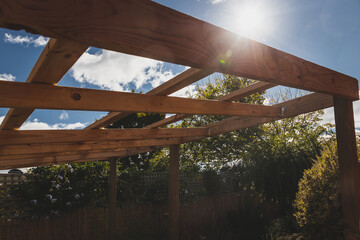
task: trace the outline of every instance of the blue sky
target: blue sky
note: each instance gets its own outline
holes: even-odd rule
[[[259,1],[253,0],[189,0],[175,1],[158,0],[159,3],[258,41],[286,52],[354,77],[360,80],[360,0],[317,0],[266,0]],[[145,92],[167,80],[184,70],[184,66],[177,65],[91,48],[80,59],[61,81],[59,85],[123,91],[129,91],[134,88],[136,92],[141,91]],[[43,37],[0,28],[0,79],[24,82],[41,52],[46,41]],[[24,125],[22,129],[67,129],[82,128],[107,113],[104,112],[62,111],[54,110],[36,110]],[[360,128],[360,105],[357,101],[354,105],[356,126]],[[327,110],[324,119],[328,122],[333,122],[333,114],[331,110]],[[174,95],[183,96],[186,91],[193,91],[191,86]],[[5,115],[8,109],[0,109],[0,122]]]

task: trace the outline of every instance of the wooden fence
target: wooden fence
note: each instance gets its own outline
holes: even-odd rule
[[[14,219],[10,221],[3,221],[0,225],[0,239],[19,240],[35,240],[43,239],[60,240],[64,239],[69,240],[108,239],[108,212],[106,208],[98,208],[96,209],[82,209],[78,211],[50,217],[45,217],[38,219]],[[117,208],[117,231],[118,239],[128,240],[143,239],[166,239],[168,219],[167,207],[163,205],[145,205],[127,204],[121,208]],[[183,239],[188,239],[187,237],[205,230],[209,228],[214,228],[226,222],[228,212],[237,209],[238,203],[238,195],[234,193],[226,193],[212,197],[201,197],[195,200],[192,204],[181,207],[180,214],[180,231]]]

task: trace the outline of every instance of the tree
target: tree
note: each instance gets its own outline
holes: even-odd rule
[[[329,131],[330,125],[320,125],[323,110],[314,112],[242,130],[235,131],[189,143],[182,145],[182,165],[203,165],[207,163],[212,167],[224,167],[228,163],[238,163],[238,169],[242,174],[241,184],[243,189],[250,189],[257,192],[260,197],[279,203],[280,207],[286,212],[291,210],[297,189],[297,184],[303,173],[304,169],[310,168],[312,164],[312,159],[319,155],[322,149],[322,136]],[[214,99],[254,83],[255,81],[224,74],[222,79],[218,78],[202,86],[198,85],[194,97],[200,99]],[[197,127],[228,118],[225,116],[216,116],[196,115],[183,121],[179,126],[184,127]],[[239,102],[261,104],[265,101],[264,91],[239,100]],[[284,94],[270,98],[270,104],[300,96],[305,93],[294,93],[289,90]]]
[[[303,176],[299,183],[299,190],[296,195],[294,206],[296,210],[295,216],[301,228],[302,232],[306,235],[308,239],[341,239],[343,232],[343,227],[342,210],[340,190],[339,167],[336,145],[335,139],[330,139],[319,157],[317,157],[311,169],[305,171]],[[360,150],[359,137],[358,139],[358,154]]]
[[[239,161],[239,158],[247,148],[247,147],[254,139],[256,135],[256,132],[260,131],[260,127],[253,127],[251,128],[245,129],[222,134],[209,138],[205,138],[201,140],[188,143],[182,145],[181,153],[182,165],[192,166],[198,163],[206,164],[207,163],[211,163],[212,167],[219,167],[227,162]],[[218,97],[226,95],[238,89],[246,87],[255,82],[254,80],[228,75],[221,75],[221,76],[203,85],[197,85],[194,98],[201,99],[214,99]],[[185,119],[179,126],[182,127],[199,127],[228,118],[227,116],[199,115],[195,115],[190,118]],[[240,98],[237,102],[257,104],[262,104],[264,100],[263,92],[260,92],[247,97]]]
[[[329,131],[329,126],[319,125],[323,111],[318,111],[313,113],[303,114],[293,118],[289,118],[263,125],[260,132],[257,132],[256,138],[248,147],[246,152],[242,157],[243,160],[240,169],[242,173],[244,183],[247,188],[253,188],[258,192],[260,196],[272,201],[278,202],[280,207],[284,212],[293,210],[291,205],[297,191],[297,184],[302,175],[304,170],[310,168],[312,164],[312,159],[316,158],[321,152],[323,140],[322,136]]]

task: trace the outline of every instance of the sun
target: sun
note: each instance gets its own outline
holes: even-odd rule
[[[271,27],[272,27],[271,23],[270,12],[271,10],[268,5],[252,2],[247,2],[237,6],[233,9],[231,29],[235,32],[245,37],[254,38],[258,38],[267,34],[271,31]]]

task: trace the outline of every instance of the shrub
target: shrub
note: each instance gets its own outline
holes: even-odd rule
[[[299,189],[294,202],[294,206],[296,210],[295,215],[297,221],[308,239],[339,239],[343,232],[342,214],[339,184],[339,169],[335,143],[333,142],[327,146],[320,157],[318,157],[311,169],[305,171],[303,177],[299,183]]]

